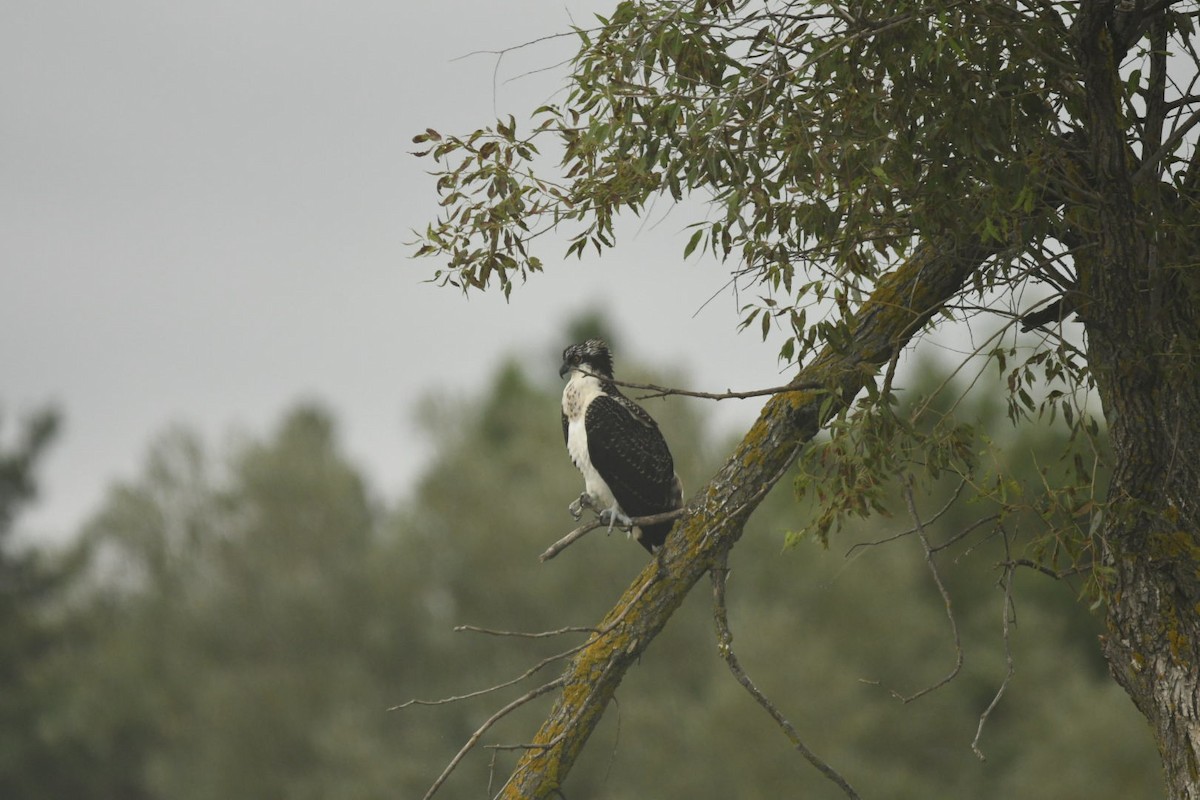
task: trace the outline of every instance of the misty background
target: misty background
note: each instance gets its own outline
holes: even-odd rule
[[[321,3],[317,2],[95,3],[5,2],[0,20],[0,417],[10,423],[48,402],[62,409],[66,427],[40,469],[40,497],[18,525],[25,540],[62,542],[99,503],[108,484],[133,473],[152,434],[179,420],[212,438],[265,427],[298,398],[319,399],[338,415],[350,455],[388,497],[405,493],[431,453],[413,418],[419,398],[433,390],[451,396],[477,390],[504,352],[526,352],[548,376],[555,375],[566,322],[582,312],[602,309],[625,337],[617,362],[634,357],[679,369],[701,389],[775,386],[780,368],[756,332],[736,333],[738,298],[728,286],[728,267],[698,257],[682,262],[684,217],[656,212],[604,258],[562,259],[566,242],[542,241],[546,273],[514,291],[508,305],[498,293],[470,297],[425,283],[436,264],[408,259],[412,229],[424,227],[438,208],[428,161],[412,157],[412,136],[428,127],[464,133],[511,112],[519,120],[560,91],[575,39],[560,35],[611,4],[570,0]],[[744,429],[760,405],[752,401],[714,406],[712,424],[723,430]],[[536,41],[500,56],[491,52]]]

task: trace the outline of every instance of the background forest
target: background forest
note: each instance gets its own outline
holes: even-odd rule
[[[140,474],[115,486],[66,552],[24,551],[9,542],[21,507],[32,501],[38,454],[52,441],[52,420],[35,421],[0,454],[0,542],[4,543],[0,596],[0,797],[37,799],[420,798],[473,731],[498,708],[562,669],[555,661],[524,683],[458,702],[392,710],[407,700],[458,697],[515,678],[537,662],[581,642],[582,633],[532,640],[452,630],[460,624],[515,632],[593,625],[644,564],[645,553],[619,533],[594,532],[546,564],[536,556],[573,526],[566,509],[581,483],[562,448],[556,349],[501,363],[479,398],[430,397],[423,420],[438,455],[408,497],[387,503],[340,447],[336,419],[318,404],[299,404],[273,429],[217,447],[179,426],[153,441]],[[1160,766],[1144,721],[1106,671],[1095,641],[1101,626],[1078,596],[1082,580],[1056,581],[1030,569],[1015,572],[1007,639],[1001,561],[1021,555],[1039,531],[1036,518],[1007,520],[1004,536],[988,525],[936,554],[962,644],[963,668],[952,682],[907,704],[898,700],[939,682],[955,665],[956,647],[943,600],[915,536],[862,547],[913,528],[898,487],[887,493],[892,514],[832,535],[828,550],[810,539],[784,544],[808,519],[786,480],[755,514],[732,562],[727,595],[735,647],[745,670],[795,725],[804,741],[870,798],[1154,797],[1161,793]],[[634,671],[567,784],[569,796],[596,798],[718,798],[839,797],[839,791],[799,757],[717,657],[709,593],[696,591]],[[1012,430],[1001,403],[968,394],[966,401],[1033,494],[1044,470],[1069,457],[1070,445],[1049,422]],[[646,400],[671,442],[685,486],[701,486],[729,447],[708,433],[704,400]],[[514,750],[479,749],[465,760],[438,796],[480,797],[512,767]],[[545,709],[535,701],[488,732],[481,744],[517,744],[530,738]],[[925,529],[929,542],[944,543],[993,509],[958,504]],[[636,368],[617,341],[620,377],[680,385],[687,378]],[[986,762],[971,752],[980,718],[1005,680],[1010,656],[1014,672],[978,741]],[[956,484],[948,479],[942,496],[916,498],[926,520],[942,508]]]

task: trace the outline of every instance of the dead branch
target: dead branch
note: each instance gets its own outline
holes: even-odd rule
[[[949,538],[943,543],[933,546],[931,550],[935,553],[951,546],[964,538],[978,528],[989,522],[993,522],[1000,518],[1000,513],[994,513],[980,518]]]
[[[905,703],[911,702],[938,689],[952,681],[960,672],[964,662],[964,654],[961,644],[961,638],[953,611],[951,598],[942,580],[934,558],[934,552],[925,533],[923,524],[916,509],[912,481],[905,482],[904,494],[907,506],[914,522],[915,530],[924,550],[925,559],[944,604],[951,629],[955,648],[955,663],[950,673],[936,683],[909,696],[903,696],[893,690],[893,695]]]
[[[555,542],[539,556],[539,561],[544,562],[553,558],[569,546],[588,533],[598,528],[606,527],[606,523],[602,523],[599,519],[594,519],[575,528],[565,536]]]
[[[580,722],[580,717],[576,717],[565,726],[563,731],[553,739],[545,743],[531,743],[522,748],[527,751],[534,750],[546,751],[558,746],[563,742],[572,727]],[[593,700],[595,692],[599,691],[603,685],[603,680],[614,667],[611,662],[605,666],[599,678],[592,687],[578,713],[581,715],[585,713],[589,704]],[[500,794],[522,775],[523,770],[528,770],[532,768],[532,763],[523,759],[500,790]]]
[[[517,677],[502,683],[466,694],[435,700],[411,699],[401,704],[387,708],[391,711],[403,710],[415,705],[428,706],[444,705],[459,702],[501,690],[522,682],[555,661],[572,656],[591,644],[595,639],[611,632],[621,623],[625,615],[624,611],[601,629],[594,629],[581,627],[565,628],[549,632],[528,634],[472,628],[471,626],[457,626],[454,630],[470,630],[493,635],[537,638],[575,631],[582,632],[590,632],[595,635],[583,643],[556,654],[547,657],[538,662]],[[656,577],[652,575],[648,581],[642,585],[634,597],[638,599]]]
[[[1194,126],[1200,123],[1200,111],[1195,111],[1185,120],[1175,128],[1167,139],[1155,152],[1145,159],[1132,177],[1135,184],[1147,181],[1155,177],[1160,163],[1175,150]]]
[[[1003,567],[1008,571],[1014,571],[1018,566],[1032,569],[1056,580],[1063,580],[1069,577],[1088,572],[1093,568],[1091,563],[1082,564],[1066,570],[1055,570],[1029,559],[1019,558],[1000,562],[997,566]]]
[[[714,615],[719,651],[734,677],[772,718],[803,757],[827,778],[838,786],[851,800],[859,800],[859,796],[845,778],[806,746],[793,726],[770,700],[752,681],[742,668],[732,646],[733,637],[728,621],[725,599],[726,578],[728,571],[726,555],[722,555],[719,562],[709,570],[713,590],[714,606]]]
[[[565,549],[591,531],[603,527],[607,527],[608,523],[597,518],[576,528],[547,548],[539,557],[539,561],[544,562],[553,558]],[[687,508],[682,508],[671,511],[630,519],[631,525],[627,526],[619,526],[623,530],[629,530],[633,527],[638,527],[678,519],[686,513]],[[581,495],[582,505],[596,510],[587,495]]]
[[[489,629],[468,625],[460,625],[453,628],[454,632],[471,632],[500,637],[535,638],[548,638],[571,633],[596,633],[597,629],[584,626],[568,626],[553,630],[537,632],[524,632]]]
[[[496,685],[462,695],[453,696],[436,700],[412,699],[398,705],[389,707],[388,711],[399,711],[414,706],[434,706],[452,704],[499,691],[522,682],[550,664],[573,655],[587,644],[584,643],[557,654],[546,657],[517,677]]]
[[[825,385],[810,381],[796,381],[780,386],[769,388],[745,391],[726,390],[725,392],[715,393],[680,389],[653,384],[616,380],[584,371],[588,375],[621,387],[651,392],[637,399],[650,399],[669,396],[680,396],[719,401],[726,399],[746,399],[799,391],[820,389]]]
[[[876,546],[894,541],[917,532],[918,528],[914,526],[902,532],[875,541],[854,543],[847,551],[843,557],[848,557],[860,548]],[[942,517],[954,504],[960,496],[968,481],[964,478],[956,488],[953,494],[946,504],[924,524],[932,524]],[[935,551],[947,545],[943,544],[935,547]]]
[[[542,695],[562,685],[564,679],[560,677],[530,691],[506,705],[491,716],[477,729],[445,768],[424,796],[422,800],[428,800],[434,796],[462,760],[478,742],[481,737],[498,721],[513,711]]]
[[[1010,623],[1015,621],[1015,609],[1012,598],[1012,580],[1016,567],[1010,556],[1005,562],[1006,566],[999,582],[1004,590],[1002,605],[1002,633],[1007,670],[1005,676],[991,702],[980,715],[976,733],[970,748],[981,761],[987,760],[979,747],[979,743],[985,724],[991,713],[999,703],[1015,673],[1015,663],[1012,655],[1010,639]],[[1005,530],[1003,538],[1006,555],[1009,554],[1010,540]]]
[[[425,795],[424,800],[431,798],[489,728],[509,713],[563,683],[564,679],[560,677],[530,691],[500,709],[481,725],[452,759]],[[575,654],[592,642],[589,641],[558,654],[543,659],[518,677],[504,683],[471,693],[432,701],[414,699],[393,707],[388,710],[401,710],[414,705],[441,705],[462,701],[506,688],[522,681],[534,674],[550,663]],[[457,626],[455,630],[467,630],[493,635],[542,637],[573,631],[591,631],[596,639],[611,632],[620,625],[626,614],[622,613],[601,629],[567,628],[542,633],[526,634],[477,628],[470,626]],[[546,749],[555,746],[558,742],[553,741],[546,743],[535,743],[515,745],[493,745],[484,747],[494,750],[507,749]],[[640,588],[634,597],[638,599],[657,577],[652,575]],[[501,788],[501,792],[519,774],[515,771]],[[491,779],[489,777],[489,795]]]

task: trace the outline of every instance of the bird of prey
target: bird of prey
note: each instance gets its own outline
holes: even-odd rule
[[[622,394],[613,381],[612,357],[606,343],[598,338],[565,348],[560,377],[569,376],[562,397],[562,429],[568,453],[584,478],[585,488],[579,499],[569,506],[570,513],[578,520],[585,504],[598,509],[611,530],[615,522],[628,527],[631,519],[679,509],[683,505],[682,486],[674,470],[671,453],[656,423],[644,409]],[[633,528],[632,534],[646,550],[653,554],[663,544],[674,523],[669,521]]]

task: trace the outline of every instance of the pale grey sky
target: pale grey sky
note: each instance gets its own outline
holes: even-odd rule
[[[695,313],[728,280],[725,267],[682,257],[684,216],[669,217],[600,259],[563,261],[561,242],[541,251],[548,272],[515,291],[508,306],[498,294],[470,298],[422,283],[436,265],[407,259],[410,228],[422,226],[437,208],[425,163],[410,156],[411,136],[427,127],[466,132],[500,114],[529,112],[562,85],[562,70],[509,80],[568,57],[572,41],[551,42],[506,55],[494,80],[495,58],[464,54],[507,47],[583,24],[612,3],[565,0],[445,0],[441,3],[215,0],[155,3],[132,0],[15,0],[0,7],[0,406],[9,434],[16,416],[50,400],[66,412],[66,430],[44,467],[42,502],[22,522],[35,537],[64,538],[98,507],[110,482],[136,475],[151,436],[178,420],[218,442],[231,430],[265,431],[298,398],[319,398],[337,414],[349,449],[384,497],[401,495],[430,454],[413,423],[415,400],[432,390],[463,394],[477,389],[498,357],[511,352],[555,352],[564,322],[579,311],[603,305],[621,326],[631,357],[686,367],[702,389],[774,385],[779,368],[754,333],[736,334],[736,302],[729,292]],[[719,405],[722,424],[733,427],[754,418],[758,401]]]

